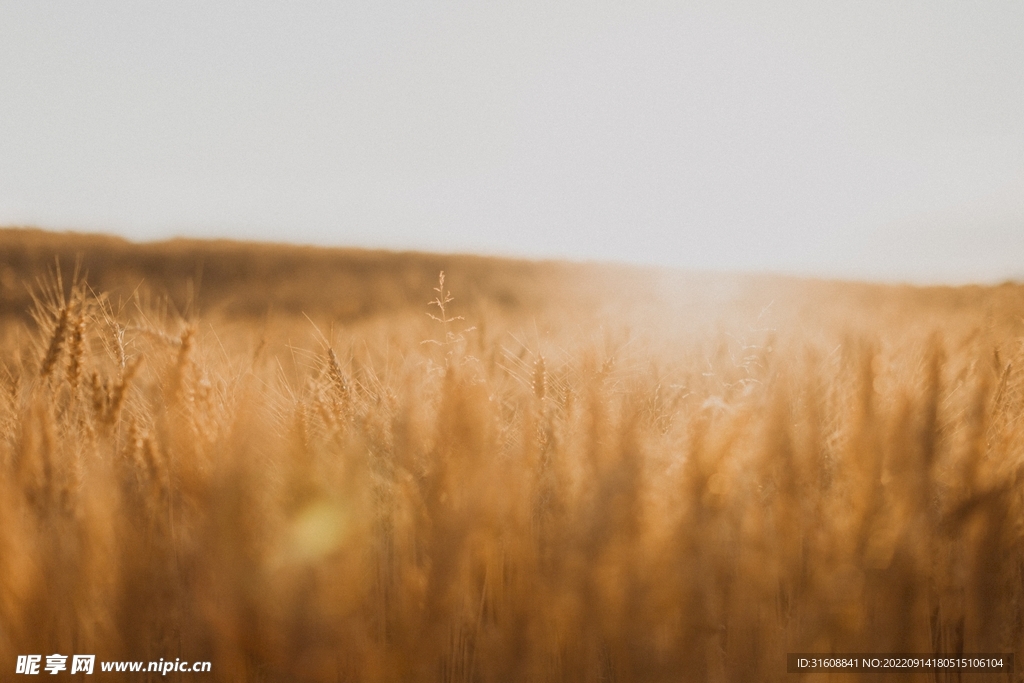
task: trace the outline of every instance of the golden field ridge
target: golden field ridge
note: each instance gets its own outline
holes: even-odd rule
[[[1024,527],[1022,338],[1024,287],[914,288],[755,276],[684,275],[634,268],[203,242],[137,245],[106,238],[2,230],[0,247],[0,663],[26,653],[94,653],[102,659],[209,659],[214,670],[197,681],[787,681],[786,652],[1016,652],[1024,639]]]

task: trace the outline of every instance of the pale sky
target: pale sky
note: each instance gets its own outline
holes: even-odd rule
[[[353,2],[0,0],[0,224],[116,233],[139,241],[186,235],[354,246],[623,261],[703,269],[752,270],[921,282],[1024,279],[1024,3],[1019,0],[614,2]]]

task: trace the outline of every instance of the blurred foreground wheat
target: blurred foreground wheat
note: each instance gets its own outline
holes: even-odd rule
[[[797,678],[784,672],[786,652],[1019,652],[1024,636],[1024,582],[1021,346],[1011,327],[965,328],[953,316],[906,328],[883,322],[859,332],[792,322],[770,331],[748,325],[742,338],[721,333],[673,343],[561,332],[521,345],[500,319],[473,331],[455,317],[442,279],[438,321],[396,318],[377,329],[345,335],[315,327],[307,345],[268,348],[262,327],[183,319],[143,305],[115,306],[79,282],[55,282],[37,292],[33,325],[6,330],[0,354],[0,662],[6,668],[19,653],[90,652],[107,659],[188,659],[213,661],[212,681],[774,681]]]

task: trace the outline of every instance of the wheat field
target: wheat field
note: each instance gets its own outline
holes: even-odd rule
[[[6,230],[0,234],[0,654],[6,681],[21,653],[88,652],[109,660],[208,659],[209,674],[138,675],[134,680],[443,682],[961,680],[951,674],[788,674],[787,652],[1013,653],[1024,645],[1024,383],[1024,286],[915,288],[760,276],[688,275],[619,267],[199,242],[134,245],[105,238]],[[1024,680],[1016,674],[974,676],[980,680]]]

